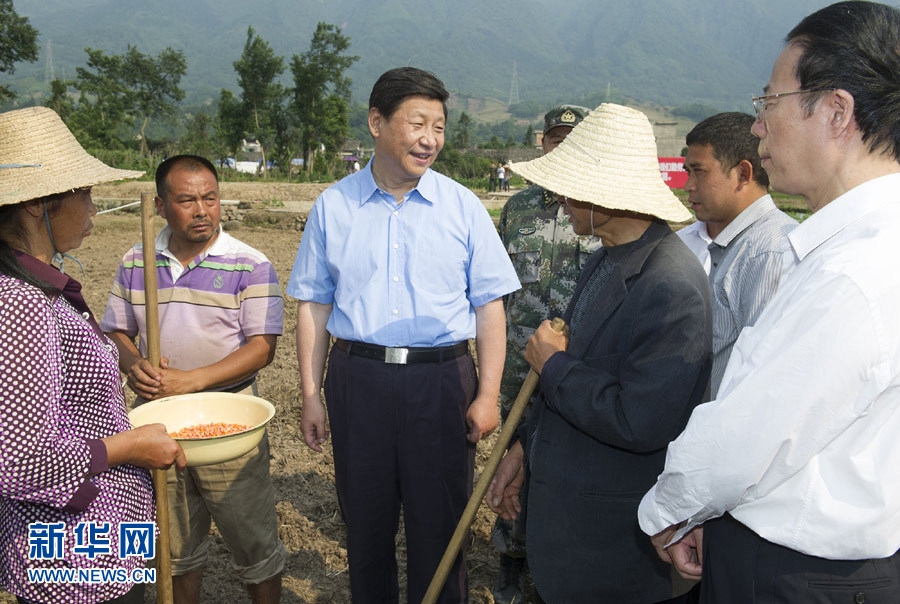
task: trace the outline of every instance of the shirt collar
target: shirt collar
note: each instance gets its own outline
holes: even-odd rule
[[[701,240],[707,244],[712,243],[712,239],[708,233],[707,227],[705,222],[698,220],[681,229],[692,236]]]
[[[406,194],[407,199],[421,199],[433,205],[440,197],[438,181],[434,172],[429,168],[420,178],[416,186]],[[372,174],[371,167],[374,162],[370,159],[365,168],[350,177],[358,179],[360,206],[379,197],[375,195],[383,192],[377,185]],[[385,191],[384,195],[391,195]]]
[[[359,187],[359,192],[358,199],[360,200],[359,205],[361,206],[374,198],[374,197],[379,190],[375,182],[371,169],[373,161],[370,159],[366,166],[358,172],[347,177],[356,179]]]
[[[542,193],[541,193],[544,205],[546,209],[550,209],[555,205],[559,205],[559,199],[558,195],[548,190],[541,188]]]
[[[89,323],[96,333],[102,336],[103,334],[83,296],[81,283],[62,272],[55,267],[21,251],[15,250],[15,255],[22,266],[40,280],[44,281],[60,291],[64,299]]]
[[[746,208],[731,221],[713,241],[717,245],[723,248],[728,246],[738,235],[767,213],[777,209],[777,208],[771,196],[766,194],[755,201]]]
[[[413,190],[418,192],[421,197],[427,202],[433,205],[440,199],[438,180],[434,172],[429,168],[420,178],[417,187]]]
[[[220,222],[218,229],[218,235],[213,243],[202,255],[203,258],[210,256],[220,256],[226,253],[228,248],[227,238],[231,237],[225,233]],[[155,243],[155,252],[174,257],[168,247],[172,232],[171,228],[166,224],[156,236]]]
[[[892,174],[870,180],[854,188],[827,204],[804,221],[787,236],[797,257],[801,261],[816,248],[830,238],[851,224],[889,205],[900,202],[900,174]]]
[[[19,250],[14,250],[15,255],[22,266],[29,272],[39,279],[49,284],[60,291],[65,291],[67,287],[72,287],[68,284],[71,282],[77,285],[80,292],[81,287],[79,283],[55,267]]]
[[[606,248],[609,259],[619,265],[622,269],[623,277],[627,278],[639,271],[647,257],[663,238],[672,233],[671,229],[663,219],[653,219],[649,226],[637,240]]]

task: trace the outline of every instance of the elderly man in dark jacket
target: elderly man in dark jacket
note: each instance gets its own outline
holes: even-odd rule
[[[564,317],[570,329],[558,334],[546,320],[527,343],[525,359],[540,376],[540,400],[501,465],[487,494],[489,505],[506,519],[518,515],[518,490],[528,480],[526,538],[529,564],[539,597],[548,602],[587,602],[650,603],[672,596],[670,574],[638,527],[636,510],[643,494],[663,469],[667,444],[679,434],[694,407],[705,399],[711,367],[711,312],[707,277],[701,265],[665,221],[687,221],[691,216],[663,182],[658,170],[652,127],[642,112],[604,103],[582,121],[556,150],[538,159],[514,166],[516,173],[567,198],[568,213],[576,233],[601,237],[603,245],[586,263]]]

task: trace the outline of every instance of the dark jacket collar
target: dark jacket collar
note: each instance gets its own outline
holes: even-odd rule
[[[673,232],[665,221],[657,220],[652,223],[638,240],[619,246],[600,249],[591,256],[579,276],[574,294],[564,314],[565,322],[570,323],[575,301],[584,288],[589,278],[603,258],[601,250],[605,250],[611,260],[617,265],[601,293],[588,311],[592,319],[582,322],[582,328],[579,333],[573,333],[568,350],[574,356],[581,357],[601,326],[620,304],[628,292],[628,281],[641,272],[650,255],[664,238]]]

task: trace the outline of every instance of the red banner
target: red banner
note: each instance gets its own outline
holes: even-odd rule
[[[675,188],[680,189],[684,187],[687,181],[688,176],[683,167],[684,157],[658,157],[659,167],[662,176],[667,185],[671,188]]]

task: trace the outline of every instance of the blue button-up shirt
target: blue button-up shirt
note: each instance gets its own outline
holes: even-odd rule
[[[474,309],[520,288],[519,281],[492,221],[480,200],[469,190],[449,178],[429,169],[420,179],[418,185],[399,202],[392,195],[378,188],[371,174],[371,162],[364,170],[346,177],[320,195],[310,213],[286,290],[292,298],[334,306],[326,328],[335,337],[388,346],[439,346],[469,339],[476,336]]]

